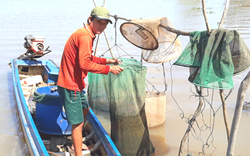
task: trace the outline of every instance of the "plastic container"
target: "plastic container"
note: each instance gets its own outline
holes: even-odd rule
[[[164,123],[165,122],[166,102],[166,94],[154,92],[148,93],[150,92],[146,92],[145,105],[145,109],[147,120],[148,127],[150,128],[158,126]]]
[[[46,134],[57,135],[70,135],[71,133],[71,125],[69,125],[66,119],[66,115],[63,108],[62,107],[62,102],[60,97],[59,94],[55,88],[57,87],[55,86],[44,86],[46,87],[41,87],[36,90],[38,94],[42,95],[46,95],[42,98],[42,100],[36,103],[36,107],[35,122],[36,125],[38,130]]]
[[[39,83],[43,81],[42,76],[40,75],[35,75],[37,76],[32,76],[21,80],[21,85],[26,86],[27,86]]]

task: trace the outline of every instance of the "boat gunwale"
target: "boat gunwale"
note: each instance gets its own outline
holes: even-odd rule
[[[96,131],[97,134],[102,142],[104,147],[106,148],[104,149],[113,149],[111,150],[105,150],[107,151],[109,156],[121,156],[120,152],[119,151],[113,142],[110,137],[107,133],[105,129],[103,127],[91,108],[89,108],[89,112],[87,116],[88,121],[89,120],[93,127]],[[102,130],[99,130],[100,129]]]
[[[45,147],[42,140],[36,127],[33,119],[28,108],[28,106],[24,97],[24,95],[22,89],[19,88],[21,88],[21,84],[19,80],[18,63],[17,65],[18,60],[16,59],[12,59],[11,61],[12,69],[13,83],[16,101],[16,104],[18,108],[18,110],[22,125],[21,125],[24,132],[25,137],[27,145],[28,145],[29,151],[31,155],[39,156],[43,155],[45,156],[49,156],[49,155],[46,148]]]

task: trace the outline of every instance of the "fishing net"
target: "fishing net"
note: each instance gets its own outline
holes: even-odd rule
[[[111,74],[105,75],[99,74],[89,73],[88,78],[89,87],[88,88],[89,103],[91,108],[110,112],[111,132],[111,138],[117,147],[120,152],[122,156],[148,156],[154,153],[154,148],[151,142],[149,135],[145,111],[145,98],[146,94],[145,87],[146,67],[139,62],[132,59],[121,58],[122,64],[120,64],[125,70],[118,75]]]
[[[199,86],[207,88],[222,89],[229,89],[233,88],[233,83],[232,76],[240,73],[247,69],[250,65],[250,51],[238,32],[234,30],[221,29],[217,29],[212,31],[210,35],[205,31],[199,31],[191,32],[190,37],[190,41],[178,59],[174,64],[175,65],[190,67],[190,74],[189,81]]]
[[[165,17],[158,17],[154,18],[147,19],[131,20],[133,21],[123,23],[120,27],[120,30],[122,34],[129,42],[138,47],[145,50],[143,50],[141,55],[143,59],[147,62],[152,63],[162,63],[167,62],[179,56],[182,50],[181,42],[176,34],[169,31],[168,32],[166,28],[163,27],[173,27],[170,21]]]

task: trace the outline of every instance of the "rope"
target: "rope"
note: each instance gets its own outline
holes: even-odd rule
[[[164,63],[162,63],[163,70],[164,82],[165,87],[164,94],[167,90],[167,85],[165,73]]]
[[[175,98],[173,94],[173,82],[174,84],[172,72],[173,65],[170,69],[171,81],[171,95],[177,106],[181,112],[179,116],[182,118],[180,119],[185,119],[185,121],[188,125],[189,128],[185,131],[184,137],[186,134],[187,144],[187,155],[192,155],[189,150],[191,146],[189,141],[190,135],[189,136],[190,131],[191,133],[196,140],[200,140],[202,143],[202,148],[198,155],[205,155],[206,151],[205,150],[212,147],[211,156],[217,148],[213,145],[214,140],[214,136],[213,136],[215,125],[215,118],[218,111],[213,108],[214,93],[214,89],[211,90],[213,94],[209,95],[210,90],[207,87],[206,92],[208,92],[204,94],[197,86],[194,86],[195,90],[196,91],[190,91],[194,94],[189,97],[200,98],[202,98],[203,104],[203,105],[199,112],[196,112],[196,116],[195,118],[192,114],[188,117],[185,116],[184,112]],[[209,105],[210,112],[209,116],[210,120],[208,124],[205,120],[204,111]],[[205,139],[203,135],[202,135],[204,131],[209,132],[207,137]],[[231,94],[232,90],[230,90],[225,99],[227,99],[230,94]],[[202,122],[203,123],[198,123],[198,118],[201,118]],[[206,99],[211,96],[211,99]],[[195,124],[197,126],[194,126],[194,122]]]
[[[127,56],[131,56],[129,57],[133,59],[132,55],[129,54],[124,50],[117,44],[117,25],[118,19],[119,19],[117,15],[112,16],[115,18],[114,29],[115,27],[115,43],[111,48],[107,50],[99,56],[104,56],[104,54],[105,54],[109,51],[115,47],[116,47],[117,52],[119,57],[121,57],[121,55],[119,53],[119,49],[118,49],[119,47],[121,51],[122,50]]]
[[[170,90],[171,96],[172,98],[181,112],[179,116],[180,116],[182,120],[184,117],[184,112],[179,105],[176,99],[174,98],[173,93],[173,81],[172,70],[173,64],[170,68],[170,72],[171,82],[171,92]]]

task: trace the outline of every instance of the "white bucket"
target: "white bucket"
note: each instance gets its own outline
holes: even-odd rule
[[[162,93],[150,92],[152,93],[146,92],[145,105],[145,109],[147,120],[148,127],[153,127],[158,126],[164,123],[165,121],[166,103],[166,95]]]

